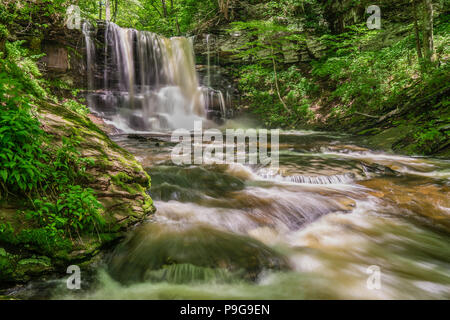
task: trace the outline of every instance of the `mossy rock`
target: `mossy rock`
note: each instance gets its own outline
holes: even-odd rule
[[[104,207],[102,214],[107,222],[104,232],[101,236],[96,233],[82,236],[82,240],[77,237],[68,240],[71,244],[67,247],[43,249],[31,243],[18,243],[14,241],[7,241],[9,247],[0,249],[0,281],[7,282],[25,282],[35,277],[56,271],[63,271],[71,264],[89,264],[101,251],[105,247],[122,237],[122,233],[140,222],[144,221],[148,215],[155,211],[151,197],[147,194],[150,184],[150,177],[133,155],[119,146],[114,142],[86,116],[79,114],[60,105],[47,101],[36,101],[38,116],[44,130],[51,138],[51,143],[55,145],[62,145],[62,137],[80,141],[79,150],[82,156],[93,159],[93,165],[88,165],[86,181],[81,182],[83,187],[92,188],[97,198]],[[0,223],[6,224],[10,223],[16,233],[37,227],[31,225],[18,214],[19,210],[25,201],[17,198],[14,203],[8,199],[8,203],[0,205]]]
[[[195,281],[208,275],[215,275],[220,276],[229,275],[234,278],[254,281],[264,269],[281,270],[290,268],[288,263],[282,255],[258,241],[250,238],[205,227],[193,227],[182,230],[165,225],[148,224],[141,227],[115,250],[108,265],[110,274],[117,280],[124,283],[128,283],[159,279],[164,280],[171,278],[171,274],[178,272],[185,274],[184,281]],[[176,282],[181,279],[172,279]]]
[[[384,150],[394,150],[394,146],[398,144],[398,142],[409,136],[413,132],[415,128],[414,126],[401,125],[399,126],[390,128],[382,131],[372,136],[367,136],[368,144],[374,147]],[[396,151],[402,151],[397,148]]]

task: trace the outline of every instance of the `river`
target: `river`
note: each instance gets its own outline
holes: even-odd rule
[[[168,135],[114,136],[113,140],[134,154],[153,178],[151,192],[157,211],[147,221],[133,230],[123,242],[103,259],[83,290],[73,293],[65,288],[65,279],[54,280],[48,297],[60,299],[349,299],[450,299],[450,200],[449,196],[450,160],[409,157],[373,151],[364,147],[364,141],[345,135],[304,131],[291,131],[280,134],[279,170],[275,171],[256,165],[196,165],[174,166],[170,157],[173,146]]]

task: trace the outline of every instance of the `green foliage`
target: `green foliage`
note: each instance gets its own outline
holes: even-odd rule
[[[379,110],[388,97],[397,93],[413,81],[413,76],[418,73],[419,67],[418,63],[413,61],[414,51],[414,40],[412,36],[407,37],[391,46],[379,50],[363,49],[376,33],[372,31],[361,32],[358,27],[350,32],[336,36],[325,36],[325,41],[335,54],[328,56],[326,60],[313,62],[312,74],[319,78],[327,78],[337,82],[337,87],[330,97],[337,98],[350,107],[346,112],[362,111]]]
[[[439,150],[443,143],[448,142],[448,135],[446,135],[441,131],[437,127],[435,121],[430,121],[425,127],[419,128],[419,130],[414,137],[416,141],[414,145],[414,149],[417,153],[426,155],[431,154]]]
[[[44,250],[67,247],[68,243],[66,239],[74,233],[78,235],[101,230],[106,223],[101,215],[103,209],[97,200],[92,189],[81,187],[87,179],[86,168],[93,164],[93,160],[81,157],[78,151],[80,140],[77,136],[62,137],[62,145],[58,146],[41,128],[40,122],[34,113],[33,104],[50,97],[44,86],[35,62],[37,57],[31,55],[21,47],[22,42],[10,43],[6,42],[6,53],[0,60],[0,198],[13,197],[22,201],[30,225],[16,231],[9,225],[0,225],[0,241],[16,244],[25,244]],[[86,115],[86,108],[72,101],[66,101],[65,107]],[[20,219],[19,212],[16,219]]]
[[[274,60],[278,62],[283,61],[283,54],[285,46],[293,44],[300,46],[305,39],[301,34],[284,26],[278,24],[270,20],[266,21],[253,20],[248,22],[235,22],[232,24],[233,28],[227,31],[234,33],[240,33],[244,32],[246,36],[250,38],[242,47],[236,49],[235,54],[236,57],[262,64],[271,64]]]
[[[253,64],[240,69],[238,74],[240,91],[245,92],[246,100],[254,112],[259,115],[268,127],[284,127],[293,125],[300,119],[307,120],[310,115],[309,107],[310,103],[308,96],[314,90],[314,86],[294,67],[286,69],[282,65],[282,71],[277,70],[279,64],[283,62],[285,47],[294,45],[298,47],[303,45],[305,38],[294,29],[280,25],[271,20],[266,21],[255,20],[247,22],[236,22],[232,24],[233,28],[228,32],[237,33],[244,33],[249,40],[242,46],[235,51],[235,56]]]
[[[4,191],[14,193],[19,192],[26,193],[34,189],[38,186],[39,182],[45,179],[44,166],[43,161],[48,160],[42,149],[43,139],[43,132],[40,127],[39,121],[31,115],[31,107],[27,98],[20,94],[19,88],[21,84],[10,78],[5,73],[0,73],[0,182]]]
[[[218,9],[217,0],[205,0],[201,1],[193,0],[180,0],[166,1],[166,11],[163,7],[161,0],[142,0],[138,6],[132,11],[134,15],[134,24],[130,24],[130,21],[120,17],[117,22],[121,25],[131,26],[139,29],[152,31],[167,36],[172,36],[184,34],[190,34],[195,30],[201,29],[205,25],[209,25],[210,21],[214,20],[217,16]],[[124,8],[121,13],[128,16],[131,12]]]
[[[69,250],[72,246],[70,241],[64,237],[62,230],[54,230],[51,226],[47,225],[41,228],[24,229],[18,232],[10,224],[4,224],[0,224],[0,242],[23,246],[29,249],[36,249],[41,251],[45,254],[51,255],[56,250]]]
[[[92,189],[82,187],[78,185],[68,185],[59,196],[56,203],[47,198],[35,199],[33,202],[35,209],[27,212],[27,218],[37,221],[41,227],[51,228],[55,235],[61,233],[71,234],[75,232],[79,234],[83,232],[92,232],[95,228],[104,226],[105,222],[103,218],[100,214],[100,210],[102,206],[95,197]]]
[[[25,41],[21,41],[11,42],[6,42],[5,46],[6,52],[6,58],[2,58],[0,53],[0,65],[1,67],[0,72],[5,72],[9,74],[9,77],[14,79],[21,85],[21,89],[25,92],[33,95],[39,98],[43,98],[47,96],[47,93],[43,87],[44,86],[43,82],[40,78],[41,74],[35,62],[44,55],[30,55],[27,49],[22,46]]]
[[[6,26],[2,24],[0,24],[0,39],[5,39],[9,36],[9,32]]]
[[[68,100],[63,103],[64,107],[73,111],[79,114],[84,116],[90,113],[89,108],[85,105],[78,102],[74,100]]]
[[[292,66],[288,69],[278,73],[278,78],[281,94],[285,102],[294,113],[291,115],[286,115],[284,108],[275,91],[275,76],[272,68],[259,65],[250,65],[240,70],[239,89],[245,93],[245,101],[248,102],[252,111],[260,116],[267,126],[272,127],[283,127],[290,126],[300,119],[306,122],[311,116],[310,105],[311,101],[310,97],[317,92],[317,86],[302,76],[295,66]]]

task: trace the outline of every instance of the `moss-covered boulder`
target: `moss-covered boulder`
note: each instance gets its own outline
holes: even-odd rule
[[[7,229],[3,228],[0,240],[0,287],[4,287],[17,282],[24,282],[51,272],[65,272],[68,266],[74,264],[81,266],[86,266],[95,259],[104,247],[108,246],[118,239],[131,227],[142,221],[154,211],[153,202],[147,192],[150,186],[150,177],[131,154],[117,145],[87,116],[79,114],[60,105],[45,101],[41,101],[36,107],[37,114],[44,130],[50,137],[50,143],[61,146],[63,138],[79,141],[77,148],[82,158],[88,158],[92,160],[86,169],[87,173],[84,186],[93,189],[98,200],[103,205],[102,214],[106,221],[106,227],[101,231],[90,234],[74,235],[61,244],[51,244],[44,246],[36,245],[33,240],[15,239],[14,236],[28,230],[32,230],[32,222],[27,221],[20,212],[23,208],[26,199],[9,198],[0,202],[0,226],[11,226],[10,239],[8,239]]]

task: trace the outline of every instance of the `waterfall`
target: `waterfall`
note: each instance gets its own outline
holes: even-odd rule
[[[195,60],[192,39],[181,37],[165,38],[151,32],[122,28],[111,22],[99,23],[98,30],[94,30],[88,22],[83,25],[83,29],[87,50],[88,103],[91,110],[101,116],[108,122],[125,132],[147,131],[163,129],[170,130],[181,128],[192,129],[195,120],[206,120],[208,106],[211,99],[216,99],[225,115],[225,101],[221,92],[216,90],[211,90],[214,96],[210,99],[205,93],[205,88],[200,87],[195,67]],[[102,50],[94,50],[97,43],[103,43]]]
[[[214,107],[215,109],[218,105],[221,115],[226,115],[227,109],[226,107],[227,103],[222,92],[223,91],[212,89],[214,88],[207,87],[203,87],[203,98],[205,105],[205,106],[207,113],[215,112],[214,111]]]
[[[211,87],[211,61],[210,56],[211,54],[210,49],[211,51],[210,44],[210,34],[208,34],[206,35],[207,51],[207,83],[208,87]]]
[[[218,85],[224,89],[220,82],[222,79],[220,72],[219,61],[219,54],[216,49],[216,41],[213,35],[207,33],[204,38],[204,43],[206,46],[206,74],[203,78],[203,85],[202,89],[203,93],[203,98],[208,118],[220,122],[221,118],[227,117],[228,112],[227,107],[232,105],[231,95],[228,88],[226,88],[226,95],[220,90],[213,88]],[[214,56],[210,55],[215,52]]]
[[[86,47],[87,67],[88,89],[90,91],[94,89],[94,68],[95,60],[94,62],[95,52],[95,47],[94,43],[92,39],[92,26],[87,22],[83,24],[83,27],[82,31],[85,39]]]

